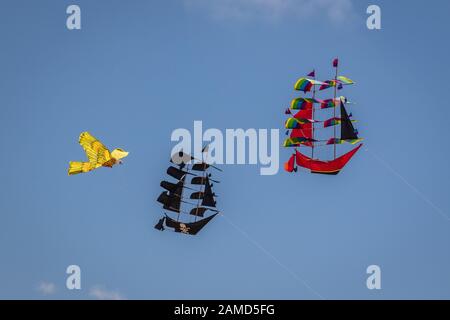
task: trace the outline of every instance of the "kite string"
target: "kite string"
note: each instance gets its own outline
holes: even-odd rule
[[[450,217],[440,208],[433,203],[433,202],[414,186],[405,178],[399,173],[389,164],[383,159],[370,150],[366,146],[365,151],[370,153],[373,158],[375,159],[392,173],[405,183],[409,188],[413,191],[424,201],[430,206],[440,215],[448,221],[450,221]]]
[[[302,283],[306,288],[316,296],[323,300],[327,299],[315,290],[303,279],[293,271],[285,265],[271,253],[255,240],[245,231],[239,227],[234,223],[226,216],[221,212],[220,216],[222,216],[227,222],[256,247],[275,262],[292,276],[298,281]]]

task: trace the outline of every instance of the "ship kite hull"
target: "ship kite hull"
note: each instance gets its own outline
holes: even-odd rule
[[[293,156],[297,165],[309,169],[311,173],[322,174],[335,175],[339,173],[350,160],[353,156],[360,148],[363,145],[361,144],[355,148],[347,153],[333,160],[327,161],[312,159],[301,153],[296,150],[296,152]],[[292,168],[292,163],[291,159],[286,163],[285,168]],[[285,169],[289,172],[291,170]]]
[[[174,231],[177,232],[186,234],[195,235],[211,220],[219,213],[216,213],[208,217],[198,221],[189,223],[183,223],[175,220],[171,218],[166,215],[165,220],[166,227],[173,228]]]

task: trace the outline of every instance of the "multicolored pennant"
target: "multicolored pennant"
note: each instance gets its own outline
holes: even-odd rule
[[[285,124],[285,128],[288,129],[301,129],[302,127],[302,125],[315,122],[315,121],[311,119],[299,118],[290,118],[286,120]]]
[[[337,125],[341,123],[341,119],[336,117],[329,119],[324,121],[323,127],[326,128],[328,127]]]
[[[310,92],[313,86],[314,85],[323,85],[324,83],[320,81],[318,81],[311,79],[305,78],[301,78],[299,79],[298,79],[294,86],[294,89],[297,90],[305,92]]]
[[[300,137],[291,137],[293,138],[289,138],[285,139],[284,144],[283,142],[283,147],[297,147],[301,145],[305,145],[308,143],[316,141],[316,140],[308,138]]]

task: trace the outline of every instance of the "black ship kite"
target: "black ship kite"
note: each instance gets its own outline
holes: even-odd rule
[[[220,169],[203,161],[198,161],[188,154],[181,151],[172,156],[170,161],[172,164],[167,170],[167,174],[176,181],[161,181],[160,185],[164,190],[157,199],[164,211],[164,215],[155,226],[156,230],[164,231],[166,226],[176,232],[195,235],[219,213],[216,207],[216,195],[212,189],[214,183],[220,182],[212,179],[212,175],[208,170],[211,168],[221,171]],[[202,150],[202,154],[207,151],[207,146]]]

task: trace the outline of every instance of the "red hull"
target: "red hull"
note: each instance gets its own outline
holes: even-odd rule
[[[363,145],[361,144],[355,148],[347,153],[333,160],[328,161],[324,161],[312,159],[308,157],[297,151],[295,155],[297,165],[311,170],[312,173],[325,174],[330,174],[334,175],[339,173],[340,171],[348,162],[359,149]]]

